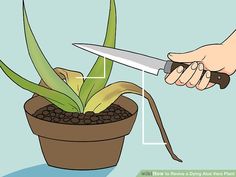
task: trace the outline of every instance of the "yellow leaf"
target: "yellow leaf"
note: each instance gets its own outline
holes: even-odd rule
[[[57,68],[54,69],[57,74],[61,77],[61,79],[65,80],[67,84],[71,87],[76,94],[79,95],[79,92],[82,85],[84,81],[83,76],[83,74],[77,71],[68,70],[66,69],[57,67]]]
[[[84,112],[91,111],[98,113],[102,111],[112,104],[117,98],[123,94],[130,93],[141,95],[142,95],[142,88],[132,83],[126,82],[117,82],[110,85],[109,85],[95,94],[88,102],[84,110]],[[161,119],[157,108],[155,102],[150,94],[145,90],[144,91],[144,96],[148,101],[154,116],[157,124],[160,130],[163,141],[165,144],[168,151],[173,159],[182,162],[182,160],[177,157],[174,153],[165,130]]]
[[[140,90],[140,88],[136,85],[132,83],[124,82],[117,82],[110,85],[109,85],[95,94],[88,102],[84,110],[84,112],[92,111],[96,113],[98,113],[104,110],[109,106],[121,95],[125,93],[134,93],[138,94]]]

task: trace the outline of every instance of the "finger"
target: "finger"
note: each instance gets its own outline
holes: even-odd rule
[[[176,85],[182,86],[186,84],[192,77],[196,71],[196,70],[198,66],[197,62],[193,62],[183,73],[176,82]]]
[[[198,66],[196,71],[192,77],[188,82],[186,85],[187,87],[191,88],[195,87],[200,80],[204,67],[204,66],[201,62]]]
[[[197,89],[202,91],[202,90],[206,89],[207,85],[209,84],[211,73],[210,71],[206,71],[206,72],[203,77],[202,79],[196,87]]]
[[[207,89],[212,87],[215,86],[215,83],[211,83],[211,82],[207,85]]]
[[[178,79],[181,75],[184,69],[182,66],[180,66],[178,67],[168,75],[165,79],[166,83],[170,84],[174,84]]]
[[[201,49],[198,49],[196,50],[184,53],[169,53],[168,56],[169,59],[176,62],[183,62],[188,63],[186,62],[201,61],[204,57],[204,55]]]

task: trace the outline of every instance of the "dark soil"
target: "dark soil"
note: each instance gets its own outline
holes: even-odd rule
[[[74,113],[66,112],[59,108],[54,105],[50,105],[46,106],[36,111],[33,115],[33,116],[45,121],[64,124],[83,125],[88,125],[101,124],[114,122],[122,120],[127,118],[131,116],[131,113],[118,105],[114,104],[110,105],[108,108],[103,111],[99,113],[89,112],[84,113],[86,114],[74,112],[76,113]]]

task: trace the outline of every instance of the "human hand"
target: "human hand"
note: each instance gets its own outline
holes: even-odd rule
[[[223,44],[216,44],[208,45],[204,46],[192,51],[184,53],[169,53],[168,58],[176,62],[182,62],[186,63],[190,65],[186,70],[181,66],[175,69],[174,71],[167,75],[166,79],[165,79],[168,84],[174,84],[181,86],[185,85],[190,88],[196,87],[199,90],[203,90],[211,87],[215,85],[214,83],[210,83],[211,71],[215,71],[231,75],[235,72],[236,68],[236,53],[233,48],[234,48],[232,44],[233,40],[230,42],[226,40]],[[207,71],[201,79],[201,77],[203,70]]]

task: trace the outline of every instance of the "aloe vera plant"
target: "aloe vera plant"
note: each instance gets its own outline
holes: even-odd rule
[[[25,36],[28,52],[36,70],[42,79],[39,85],[27,80],[14,72],[0,60],[0,67],[3,71],[11,80],[24,89],[37,94],[43,97],[58,107],[68,112],[84,112],[91,111],[98,113],[104,110],[117,100],[119,96],[129,93],[142,95],[142,89],[138,86],[132,83],[126,82],[118,82],[105,86],[108,80],[112,69],[112,61],[108,59],[105,59],[106,71],[105,77],[101,79],[93,79],[93,77],[99,77],[103,76],[104,58],[99,57],[84,81],[83,74],[77,71],[73,71],[61,68],[57,68],[53,69],[42,52],[31,29],[24,4],[23,4],[23,19]],[[116,15],[115,0],[110,0],[110,8],[106,35],[104,45],[108,47],[115,47],[116,31]],[[166,144],[166,147],[174,160],[181,161],[174,153],[172,149],[164,128],[154,101],[150,94],[145,89],[144,94],[149,103],[157,123],[160,129],[163,140]]]

